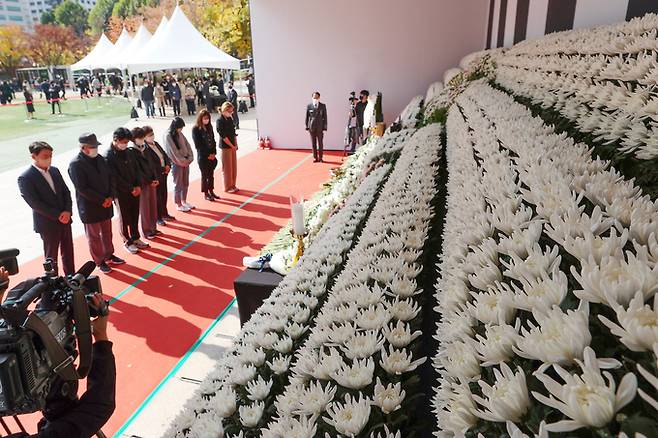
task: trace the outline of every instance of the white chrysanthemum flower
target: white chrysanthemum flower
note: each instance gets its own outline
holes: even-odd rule
[[[333,402],[327,408],[328,417],[324,415],[323,419],[326,423],[334,427],[338,433],[353,437],[358,435],[362,430],[369,420],[371,408],[371,401],[366,398],[363,398],[363,394],[359,394],[358,398],[352,398],[349,394],[345,394],[345,403]]]
[[[415,339],[422,335],[422,332],[418,330],[411,334],[410,325],[398,320],[396,324],[391,323],[386,327],[384,327],[383,332],[385,338],[391,345],[397,348],[402,348],[407,346]]]
[[[401,404],[405,397],[405,392],[401,388],[401,383],[399,382],[395,385],[391,383],[385,386],[381,382],[377,376],[374,392],[373,403],[381,409],[386,415],[400,408]]]
[[[503,288],[496,288],[492,286],[487,292],[482,291],[478,293],[470,292],[474,300],[466,306],[468,310],[474,318],[485,324],[505,324],[509,323],[513,320],[516,313],[512,295],[509,291]]]
[[[250,382],[246,385],[246,389],[248,394],[248,398],[253,401],[258,401],[263,400],[269,395],[272,384],[272,380],[265,381],[262,376],[258,376],[258,377]]]
[[[205,406],[207,410],[215,412],[220,418],[228,418],[237,410],[236,393],[232,388],[225,386],[216,391],[214,396],[209,399]]]
[[[618,389],[611,374],[604,371],[602,376],[599,363],[592,348],[586,347],[583,353],[584,361],[576,360],[582,370],[582,375],[571,375],[559,365],[552,366],[565,383],[560,384],[544,373],[548,365],[544,365],[534,374],[544,385],[549,392],[549,397],[535,391],[531,392],[537,400],[546,405],[558,410],[570,419],[547,425],[548,432],[568,432],[584,427],[601,428],[608,424],[614,417],[617,412],[633,400],[637,390],[637,379],[633,373],[628,373],[622,378]]]
[[[270,368],[275,374],[279,375],[286,372],[289,368],[292,357],[290,356],[282,356],[280,355],[267,362],[267,364]]]
[[[651,351],[654,346],[658,344],[658,300],[654,299],[653,309],[648,305],[644,305],[644,298],[642,292],[638,291],[630,302],[627,310],[618,304],[613,306],[616,313],[619,324],[615,324],[603,315],[598,316],[601,321],[611,330],[612,334],[619,337],[621,342],[634,352]]]
[[[472,344],[462,341],[457,341],[441,346],[437,356],[441,365],[445,370],[447,374],[453,377],[468,381],[479,378],[481,370],[480,364],[478,360],[476,351]]]
[[[515,355],[513,349],[519,337],[520,320],[517,319],[515,327],[505,324],[500,325],[488,324],[485,327],[485,336],[476,335],[477,342],[473,343],[483,367],[495,365],[507,361]]]
[[[611,228],[610,237],[604,237],[596,236],[590,233],[587,234],[583,237],[575,237],[567,236],[562,247],[572,255],[582,261],[588,261],[591,256],[596,263],[600,263],[606,257],[615,257],[619,258],[623,257],[623,249],[628,239],[628,230],[624,230],[622,234],[618,237],[615,227]]]
[[[506,237],[501,239],[498,245],[498,252],[511,256],[513,254],[523,259],[528,256],[528,252],[532,249],[539,240],[542,230],[542,223],[538,221],[533,221],[528,224],[527,228],[523,229],[517,229],[512,232],[510,237]]]
[[[521,336],[517,341],[517,346],[513,349],[518,355],[530,359],[540,360],[545,363],[571,364],[575,359],[580,359],[584,348],[591,343],[591,335],[589,329],[589,304],[585,301],[581,301],[578,310],[569,310],[565,313],[557,306],[546,312],[533,311],[533,315],[538,325],[534,325],[529,319],[527,323],[529,328],[521,327]]]
[[[513,302],[514,300],[514,306],[520,309],[528,311],[537,310],[549,310],[555,305],[560,305],[566,296],[568,291],[568,280],[566,274],[559,270],[559,266],[555,266],[553,271],[549,274],[545,273],[531,281],[523,279],[519,280],[523,287],[519,288],[516,284],[511,284],[514,291]]]
[[[473,399],[485,409],[474,411],[477,416],[487,421],[500,422],[510,421],[514,422],[519,421],[526,412],[530,405],[530,401],[524,372],[519,366],[515,374],[507,364],[501,362],[500,369],[494,368],[495,383],[491,386],[482,380],[477,381],[485,398],[473,394]]]
[[[265,407],[264,402],[260,401],[250,405],[239,406],[239,411],[240,421],[243,426],[250,428],[256,427],[261,419]]]
[[[582,299],[595,303],[603,303],[609,305],[619,304],[626,307],[638,290],[642,291],[644,298],[648,299],[658,291],[658,267],[651,268],[646,257],[640,258],[629,251],[625,254],[627,259],[615,257],[604,257],[601,263],[597,263],[591,258],[586,262],[582,262],[580,273],[572,266],[571,270],[574,277],[580,284],[583,290],[574,291],[575,295]]]
[[[224,438],[224,431],[222,422],[222,418],[218,417],[214,412],[205,412],[199,414],[186,436],[189,438],[208,438],[206,437],[220,438]]]
[[[397,350],[390,346],[388,352],[384,347],[381,351],[381,357],[380,364],[384,370],[391,374],[399,375],[400,374],[415,370],[420,365],[426,361],[426,356],[413,361],[412,353],[407,353],[407,349]]]
[[[233,369],[227,379],[228,382],[235,385],[245,385],[255,377],[256,373],[256,368],[252,365],[241,365],[234,368]]]
[[[369,357],[382,348],[384,341],[384,339],[378,330],[369,330],[362,332],[356,333],[344,343],[342,350],[347,358],[354,360],[355,359],[361,359]]]
[[[385,304],[393,318],[400,321],[409,321],[415,318],[421,310],[417,303],[411,298],[402,300],[396,298],[393,303],[387,302]],[[385,324],[377,328],[383,327]]]
[[[370,438],[402,438],[401,432],[399,430],[395,433],[389,430],[388,425],[384,425],[384,429],[382,432],[378,432],[375,436],[375,432],[371,433]]]
[[[357,359],[353,361],[351,366],[343,362],[340,367],[335,371],[331,373],[331,378],[335,380],[340,385],[346,388],[356,389],[360,389],[370,384],[373,380],[374,366],[374,362],[371,357],[366,359]]]
[[[546,424],[544,420],[540,424],[539,430],[537,434],[535,434],[531,437],[525,434],[512,422],[508,421],[506,424],[507,431],[510,438],[550,438],[546,429]],[[634,438],[639,438],[638,436]]]
[[[337,388],[335,385],[327,384],[323,387],[320,382],[311,382],[308,387],[301,392],[299,400],[299,408],[296,414],[307,415],[318,415],[325,411],[327,406],[334,398]]]
[[[560,265],[561,259],[559,255],[559,247],[555,246],[548,252],[544,253],[538,244],[537,244],[528,252],[528,256],[524,259],[521,259],[513,253],[509,262],[501,259],[501,263],[507,268],[504,272],[505,276],[518,280],[523,279],[527,281],[532,281],[537,278],[541,278],[543,274],[554,271],[555,267]]]
[[[381,302],[380,304],[368,307],[368,308],[359,310],[355,321],[359,327],[365,330],[379,330],[388,323],[391,318],[391,314]]]

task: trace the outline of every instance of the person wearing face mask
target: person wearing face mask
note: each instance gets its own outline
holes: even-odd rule
[[[229,102],[224,102],[221,107],[221,115],[216,122],[217,132],[219,133],[223,176],[225,193],[235,193],[239,191],[236,186],[237,174],[237,153],[238,147],[237,140],[237,136],[232,118],[234,110],[233,105]]]
[[[61,253],[62,267],[65,275],[75,273],[71,223],[72,201],[70,192],[57,168],[51,166],[53,148],[47,142],[37,141],[30,144],[28,148],[34,163],[18,177],[18,184],[21,195],[28,205],[32,208],[34,229],[42,238],[44,250],[44,258],[49,258],[53,260],[57,272],[58,253]]]
[[[191,79],[188,79],[186,83],[184,92],[186,105],[187,109],[188,115],[194,115],[196,112],[195,104],[195,100],[197,95],[197,91]]]
[[[171,160],[160,144],[155,140],[153,128],[149,126],[144,126],[143,128],[145,135],[145,141],[150,150],[157,157],[156,164],[157,162],[158,179],[159,183],[156,188],[157,208],[157,226],[165,226],[167,221],[172,221],[176,219],[167,212],[167,199],[168,195],[167,184],[168,175],[171,169]]]
[[[130,130],[121,126],[113,132],[113,140],[106,156],[116,188],[116,202],[118,206],[121,230],[122,236],[126,250],[132,254],[138,253],[140,249],[150,247],[148,243],[141,241],[138,227],[140,199],[142,178],[136,155],[133,150],[128,149],[128,145],[132,137]]]
[[[234,109],[238,108],[238,95],[236,90],[234,89],[233,82],[229,82],[228,89],[227,100],[233,105]],[[238,113],[234,110],[233,115],[233,119],[236,130],[239,129],[239,118]]]
[[[169,95],[170,95],[173,108],[174,116],[180,116],[181,112],[181,105],[182,91],[179,85],[175,79],[172,79],[169,89]]]
[[[154,155],[149,147],[145,144],[145,133],[143,129],[139,127],[134,127],[131,132],[133,143],[131,147],[135,154],[140,169],[141,181],[140,206],[140,214],[142,234],[148,239],[153,239],[158,235],[163,234],[157,228],[157,186],[159,185],[158,164]]]
[[[198,113],[195,125],[192,130],[192,134],[193,142],[197,151],[198,164],[201,171],[201,189],[204,194],[204,198],[209,201],[213,201],[221,198],[214,193],[214,171],[217,166],[216,149],[216,144],[210,114],[205,108]]]
[[[106,274],[112,271],[111,265],[119,265],[126,262],[114,254],[112,227],[114,188],[109,166],[105,158],[98,154],[98,147],[101,143],[97,139],[96,135],[92,133],[85,133],[79,136],[80,153],[70,162],[68,171],[76,191],[76,196],[78,211],[84,227],[91,257],[101,272]]]
[[[327,112],[325,104],[320,102],[320,93],[316,91],[312,96],[312,102],[307,105],[305,123],[306,130],[309,131],[311,138],[314,162],[323,162],[323,137],[324,133],[327,129]]]
[[[177,211],[187,212],[191,210],[195,207],[187,202],[187,196],[189,184],[189,167],[194,158],[191,146],[182,132],[185,125],[184,119],[176,116],[172,121],[164,139],[166,151],[173,163],[172,170],[175,185],[174,194],[174,200],[177,206]]]

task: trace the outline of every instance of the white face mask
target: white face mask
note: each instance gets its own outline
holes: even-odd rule
[[[128,145],[126,142],[125,144],[119,143],[115,143],[116,147],[120,150],[126,150],[128,146]]]
[[[96,148],[92,148],[88,149],[87,155],[91,158],[96,158],[98,154],[98,149]]]

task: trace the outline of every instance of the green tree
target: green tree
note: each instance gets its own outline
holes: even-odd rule
[[[52,9],[50,9],[43,12],[40,18],[40,23],[43,24],[55,24],[56,20]]]
[[[94,7],[89,11],[88,22],[89,26],[94,34],[101,34],[105,29],[109,18],[112,14],[113,8],[117,0],[98,0]]]
[[[211,42],[219,47],[226,52],[238,58],[243,58],[251,54],[252,50],[251,45],[251,37],[249,4],[248,0],[207,0],[207,5],[202,11],[201,26],[200,30]]]
[[[76,0],[63,0],[59,5],[54,8],[53,13],[55,18],[55,22],[63,26],[71,26],[78,35],[82,35],[87,28],[88,14],[87,10]]]

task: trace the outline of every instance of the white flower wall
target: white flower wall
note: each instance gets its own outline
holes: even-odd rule
[[[436,335],[442,345],[433,361],[440,377],[434,401],[440,436],[544,435],[548,432],[577,432],[584,436],[612,436],[639,428],[649,437],[657,414],[645,398],[636,396],[638,383],[647,397],[656,381],[646,368],[656,371],[654,346],[658,344],[658,314],[651,304],[658,287],[657,248],[658,206],[630,181],[626,181],[604,161],[591,159],[588,148],[553,130],[506,94],[478,82],[467,88],[450,109],[447,126],[448,196],[437,296],[441,318]],[[602,430],[608,435],[589,435],[589,430]]]

